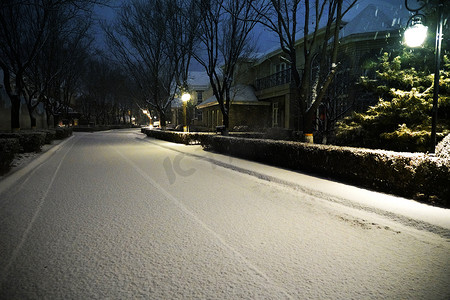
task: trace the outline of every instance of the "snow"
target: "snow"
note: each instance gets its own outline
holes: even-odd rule
[[[188,85],[194,88],[195,89],[201,89],[205,90],[209,85],[210,81],[209,77],[205,71],[190,71],[188,75]]]
[[[238,85],[232,86],[230,90],[231,100],[233,102],[257,102],[259,101],[252,86],[239,84]],[[214,95],[203,101],[199,106],[199,107],[203,107],[205,105],[212,103],[217,103],[216,97]]]
[[[135,130],[99,133],[75,133],[75,137],[54,148],[54,153],[26,172],[6,189],[0,187],[0,298],[83,298],[219,299],[383,299],[448,299],[450,295],[448,284],[450,280],[448,230],[444,221],[450,217],[449,210],[416,205],[413,201],[367,191],[297,173],[204,151],[198,146],[185,146],[148,138]],[[437,220],[422,215],[422,208],[429,214],[435,214]],[[413,206],[405,220],[402,210]]]

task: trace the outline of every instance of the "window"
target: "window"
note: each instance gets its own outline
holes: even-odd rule
[[[275,85],[280,85],[286,83],[286,64],[284,63],[280,63],[275,66]]]
[[[272,127],[278,127],[279,122],[279,113],[278,102],[274,102],[273,104],[272,102]]]
[[[286,70],[286,64],[284,63],[280,63],[276,65],[275,68],[275,73],[276,73]]]
[[[202,91],[196,91],[197,93],[197,104],[200,104],[202,102],[203,98]]]

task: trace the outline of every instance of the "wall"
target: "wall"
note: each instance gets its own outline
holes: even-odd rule
[[[235,126],[248,126],[252,129],[266,128],[270,126],[271,119],[270,112],[271,107],[269,103],[264,104],[232,104],[230,110],[230,124],[229,128],[232,130]],[[203,109],[203,117],[202,126],[209,128],[211,130],[215,130],[216,126],[222,125],[223,120],[221,112],[217,104]]]

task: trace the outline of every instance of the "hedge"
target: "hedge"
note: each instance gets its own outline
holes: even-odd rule
[[[167,131],[147,128],[143,127],[140,132],[145,134],[149,137],[151,137],[176,143],[180,143],[188,145],[191,144],[201,144],[201,141],[208,136],[215,135],[215,133],[209,132],[187,132]],[[228,134],[233,137],[250,138],[261,138],[265,136],[265,133],[242,132],[232,132]]]
[[[297,142],[239,138],[215,135],[202,137],[201,142],[204,148],[217,152],[287,168],[309,172],[341,181],[400,196],[416,199],[420,201],[444,207],[450,207],[450,161],[417,153],[402,153],[398,152],[326,145],[309,144]]]
[[[202,139],[208,136],[213,134],[211,133],[207,133],[199,132],[191,133],[183,132],[167,131],[145,128],[141,128],[141,132],[146,134],[147,136],[176,143],[187,144],[185,145],[194,144],[200,144]]]
[[[45,144],[49,144],[55,139],[56,135],[56,130],[52,129],[40,129],[35,132],[41,132],[45,134]]]
[[[14,138],[18,139],[21,147],[21,152],[40,152],[42,147],[45,143],[46,138],[46,134],[42,132],[36,131],[21,131],[23,132],[11,133],[0,133],[0,138]]]
[[[73,132],[73,127],[59,127],[55,128],[56,133],[55,135],[55,139],[61,140],[59,139],[64,139],[71,136]]]
[[[0,174],[4,174],[10,170],[10,166],[15,156],[15,154],[19,152],[21,147],[18,138],[0,138]]]
[[[121,124],[123,125],[107,125],[87,126],[78,126],[72,127],[73,129],[73,131],[80,132],[94,132],[110,130],[115,129],[120,129],[137,128],[136,126],[127,124],[125,125]]]

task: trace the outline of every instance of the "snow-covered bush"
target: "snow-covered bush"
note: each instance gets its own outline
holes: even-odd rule
[[[41,132],[19,132],[17,133],[0,133],[0,138],[14,138],[18,139],[21,147],[21,152],[37,152],[41,151],[41,147],[45,144],[46,134]]]
[[[205,136],[211,134],[207,133],[191,133],[183,132],[167,131],[151,129],[146,129],[144,128],[140,130],[147,135],[147,136],[176,143],[187,144],[185,145],[194,144],[200,144],[201,139]]]
[[[73,128],[71,127],[59,127],[54,130],[56,130],[55,139],[64,139],[71,136],[73,132]]]
[[[440,158],[445,159],[448,161],[450,161],[450,135],[449,133],[436,147],[436,155]]]
[[[49,144],[55,139],[56,135],[56,130],[52,129],[39,129],[38,132],[41,132],[45,134],[45,144]]]

